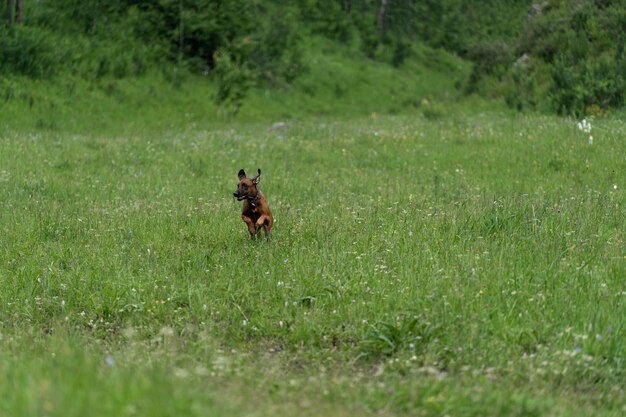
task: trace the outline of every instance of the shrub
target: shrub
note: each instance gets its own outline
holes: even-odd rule
[[[575,66],[570,65],[567,59],[559,58],[554,64],[550,89],[550,96],[556,111],[561,114],[570,114],[579,117],[585,115],[589,107],[593,106],[600,109],[617,108],[624,106],[626,93],[626,73],[624,69],[623,57],[616,58],[608,55],[604,55],[594,60],[585,61]]]
[[[601,111],[624,106],[626,94],[626,59],[624,55],[624,42],[626,30],[626,11],[623,0],[609,0],[603,1],[579,0],[574,2],[554,3],[542,9],[541,13],[528,19],[526,26],[520,33],[515,49],[515,56],[526,57],[530,65],[514,65],[506,67],[499,62],[496,48],[487,48],[483,45],[475,46],[468,54],[476,64],[469,83],[469,92],[484,78],[483,73],[496,72],[499,76],[491,79],[490,91],[496,91],[502,88],[500,84],[507,84],[505,96],[507,104],[518,109],[539,106],[552,109],[560,114],[582,116],[592,107]],[[498,73],[505,67],[505,75]]]
[[[21,26],[14,26],[9,29],[0,27],[0,70],[3,72],[10,72],[37,78],[50,76],[54,74],[58,69],[59,64],[64,61],[64,51],[60,50],[56,46],[53,37],[41,29]]]
[[[483,42],[473,45],[468,51],[467,56],[474,64],[468,81],[467,92],[472,92],[476,91],[478,83],[485,77],[492,74],[498,78],[502,78],[510,69],[512,64],[513,58],[511,51],[511,47],[505,43],[500,41],[493,42]]]
[[[220,50],[214,55],[215,67],[214,72],[218,82],[218,91],[216,97],[216,103],[222,107],[223,113],[227,116],[232,116],[237,114],[247,93],[254,85],[254,74],[245,63],[236,61],[228,50]]]

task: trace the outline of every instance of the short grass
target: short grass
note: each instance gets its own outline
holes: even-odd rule
[[[471,114],[441,112],[423,115],[361,117],[349,120],[306,119],[272,127],[272,123],[236,123],[147,134],[139,130],[123,134],[3,133],[0,149],[0,416],[168,416],[279,415],[622,416],[626,409],[626,217],[624,124],[614,118],[594,121],[592,146],[573,120],[497,113]],[[263,169],[261,185],[276,217],[271,241],[251,241],[239,216],[240,204],[232,200],[238,169],[256,170]]]

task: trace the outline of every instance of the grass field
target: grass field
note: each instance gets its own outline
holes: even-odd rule
[[[626,146],[624,121],[608,118],[593,121],[593,145],[573,120],[497,113],[472,114],[423,111],[415,115],[366,117],[340,121],[329,118],[289,121],[284,129],[272,128],[272,123],[237,123],[160,132],[75,135],[53,132],[2,134],[0,152],[0,416],[226,416],[321,415],[578,416],[622,416],[626,411]],[[264,172],[260,183],[276,218],[271,241],[251,241],[240,217],[241,204],[232,201],[239,168],[254,172],[258,166]]]

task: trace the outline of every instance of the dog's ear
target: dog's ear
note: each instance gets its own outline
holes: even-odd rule
[[[238,177],[240,181],[242,179],[247,177],[246,176],[244,169],[240,169],[239,174],[238,172]]]
[[[255,185],[259,183],[260,181],[261,171],[259,167],[258,171],[258,175],[253,178],[252,180]]]

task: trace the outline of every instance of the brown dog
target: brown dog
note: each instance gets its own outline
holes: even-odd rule
[[[239,181],[237,190],[233,194],[238,201],[243,201],[242,219],[247,225],[250,234],[253,239],[256,236],[259,229],[263,227],[266,237],[270,236],[273,223],[273,218],[266,200],[263,194],[259,189],[258,185],[260,181],[261,172],[258,168],[258,175],[251,179],[246,177],[245,171],[241,169],[238,174]]]

